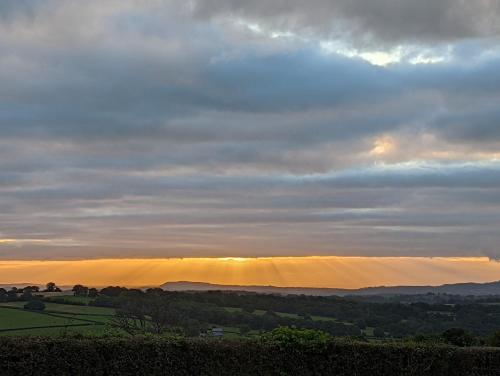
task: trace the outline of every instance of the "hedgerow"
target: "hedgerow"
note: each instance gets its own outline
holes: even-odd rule
[[[113,338],[40,338],[34,337],[0,338],[0,375],[168,375],[301,375],[412,376],[431,375],[464,376],[500,375],[500,348],[464,348],[441,346],[427,346],[327,341],[320,337],[321,346],[311,346],[297,341],[283,346],[278,337],[270,339],[241,340],[191,339],[173,339],[153,337]]]

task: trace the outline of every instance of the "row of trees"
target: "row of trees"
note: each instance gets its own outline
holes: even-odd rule
[[[366,328],[366,322],[352,324],[330,320],[312,319],[311,312],[319,309],[313,304],[303,308],[306,312],[299,315],[295,314],[283,315],[289,305],[297,305],[304,300],[310,303],[328,301],[342,311],[352,305],[352,301],[336,298],[332,299],[324,298],[319,299],[301,296],[283,296],[226,292],[166,292],[160,289],[150,289],[145,291],[124,289],[117,297],[114,293],[118,290],[113,290],[113,297],[102,295],[99,299],[112,303],[117,310],[114,324],[131,334],[148,332],[160,333],[178,328],[187,335],[194,336],[204,331],[213,324],[238,328],[242,334],[250,332],[265,332],[284,326],[318,330],[337,336],[362,337],[360,326]],[[473,315],[469,318],[461,317],[457,320],[446,321],[446,326],[441,322],[419,332],[414,325],[422,325],[418,320],[406,321],[389,310],[384,313],[396,321],[393,326],[375,326],[373,332],[375,338],[394,337],[406,338],[418,342],[443,343],[459,346],[487,345],[500,346],[500,333],[497,326],[485,336],[479,336],[457,326],[462,325],[473,318],[477,308],[472,306],[467,309]],[[410,318],[414,315],[432,322],[433,316],[420,315],[420,310],[432,310],[437,308],[431,306],[411,305],[395,311]],[[396,335],[400,327],[406,327],[408,334]],[[250,303],[255,307],[268,308],[265,312],[256,312]],[[375,310],[378,315],[386,305],[378,304]],[[241,310],[235,310],[238,301],[245,303]],[[365,303],[355,304],[359,309],[366,310]],[[481,306],[486,314],[490,310],[490,306]],[[369,316],[365,321],[377,321]],[[222,306],[212,303],[219,300]],[[262,299],[269,304],[259,303]],[[467,310],[458,308],[459,313]],[[271,307],[277,308],[277,314]]]
[[[31,300],[34,294],[42,292],[61,292],[61,290],[54,282],[50,282],[46,284],[46,288],[42,289],[38,286],[35,285],[31,286],[27,286],[20,288],[14,286],[7,290],[3,288],[0,288],[0,302],[20,300]]]
[[[89,288],[89,287],[78,284],[72,288],[72,290],[75,296],[84,297],[97,297],[99,293],[99,291],[95,288]]]
[[[47,292],[51,293],[54,292],[63,292],[54,282],[48,282],[44,289],[43,289],[36,285],[21,287],[12,286],[8,291],[4,288],[0,288],[0,301],[13,300],[21,299],[26,300],[34,294],[38,293]],[[111,297],[116,297],[123,291],[127,290],[127,288],[110,286],[99,290],[95,288],[91,288],[77,283],[72,289],[75,296],[96,298],[100,294]]]
[[[239,328],[240,333],[268,331],[281,326],[291,326],[321,330],[336,336],[358,336],[362,333],[358,327],[333,321],[314,321],[310,316],[302,317],[295,317],[279,315],[272,311],[267,311],[262,314],[255,314],[253,309],[235,311],[209,303],[199,302],[190,300],[188,295],[164,292],[160,289],[149,289],[145,291],[132,289],[123,291],[116,297],[106,297],[102,296],[95,302],[113,302],[117,312],[114,324],[131,334],[148,332],[157,333],[174,330],[180,330],[190,336],[197,335],[213,325],[219,325]]]

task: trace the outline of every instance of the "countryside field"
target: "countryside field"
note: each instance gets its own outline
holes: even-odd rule
[[[170,292],[159,289],[137,290],[120,287],[107,287],[93,295],[77,296],[67,294],[49,295],[42,292],[28,300],[24,291],[4,295],[4,300],[0,304],[0,375],[36,374],[45,375],[90,374],[129,375],[174,374],[243,375],[303,375],[436,375],[463,376],[496,375],[500,369],[497,336],[474,335],[454,329],[421,338],[398,335],[398,331],[409,326],[412,317],[425,316],[424,324],[441,320],[443,326],[470,322],[475,324],[470,328],[480,334],[485,329],[484,323],[498,317],[498,298],[490,299],[484,305],[481,298],[467,297],[459,304],[442,304],[443,296],[433,296],[434,304],[370,303],[372,296],[350,300],[346,298],[242,293],[218,291],[200,292]],[[213,327],[222,328],[223,338],[214,338]],[[43,303],[43,309],[28,309],[32,302]],[[386,318],[389,306],[392,314]],[[368,326],[378,321],[380,326]],[[432,299],[427,295],[418,299]],[[384,297],[388,302],[396,298]],[[161,331],[155,330],[164,323]]]
[[[45,310],[39,312],[29,311],[23,308],[25,302],[19,301],[15,302],[0,303],[0,336],[37,335],[44,335],[56,336],[68,334],[103,335],[111,329],[109,324],[114,314],[114,309],[109,308],[53,303],[47,302]],[[75,297],[69,296],[63,296],[70,301]]]
[[[70,335],[101,336],[110,334],[117,335],[126,335],[126,333],[112,325],[112,320],[115,314],[115,309],[111,308],[90,306],[86,305],[93,299],[71,295],[57,294],[58,298],[63,299],[65,303],[44,302],[46,308],[42,311],[32,311],[24,309],[25,301],[8,302],[0,303],[0,336],[63,336]],[[239,327],[221,326],[224,330],[224,336],[228,338],[238,338],[242,336]],[[227,307],[227,312],[239,312],[242,308],[233,308]],[[283,317],[294,317],[299,315],[284,313],[278,313]],[[250,331],[247,336],[258,335],[258,331]],[[256,310],[255,315],[263,315],[266,311]]]
[[[41,311],[32,311],[24,309],[25,301],[6,302],[0,303],[0,336],[59,336],[80,334],[85,335],[100,336],[110,334],[117,334],[126,335],[126,333],[115,327],[112,321],[115,314],[115,308],[99,307],[88,305],[92,300],[91,298],[59,294],[57,296],[61,303],[45,301],[45,309]],[[214,322],[210,325],[223,328],[225,338],[253,337],[261,333],[256,330],[250,330],[242,335],[240,327],[220,325]],[[340,321],[332,317],[320,316],[311,316],[311,321],[335,322],[347,325],[354,325],[349,322]],[[274,312],[280,318],[301,319],[299,314],[283,312]],[[242,307],[221,307],[229,313],[243,313]],[[373,328],[369,327],[363,330],[363,334],[369,337],[373,337]],[[266,311],[261,309],[255,309],[252,314],[258,316],[266,315]]]

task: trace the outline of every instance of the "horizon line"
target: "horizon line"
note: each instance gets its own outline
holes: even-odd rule
[[[390,285],[371,285],[355,288],[331,287],[315,287],[293,286],[260,285],[246,284],[232,284],[214,283],[201,281],[185,280],[166,281],[157,285],[118,285],[119,287],[132,288],[162,288],[163,285],[170,284],[178,284],[182,283],[197,284],[226,287],[270,288],[289,290],[294,289],[319,290],[332,290],[355,291],[374,288],[390,288],[399,287],[403,288],[412,287],[424,287],[436,288],[445,286],[467,284],[472,284],[483,285],[487,284],[500,283],[500,279],[486,282],[467,281],[454,283],[409,285],[410,284]],[[6,285],[12,286],[17,285],[27,285],[44,286],[49,282],[16,282],[6,283],[0,282],[0,287]],[[116,286],[116,284],[109,285],[90,285],[90,287],[103,287]],[[63,284],[57,287],[70,287],[72,284]],[[217,289],[213,290],[198,290],[201,291],[216,291]],[[180,290],[183,291],[198,291],[196,290]],[[62,292],[67,291],[71,291],[69,290],[63,290]]]
[[[500,262],[500,259],[485,255],[467,256],[456,255],[438,256],[427,256],[423,255],[407,256],[383,255],[382,256],[374,255],[289,255],[285,256],[186,256],[168,256],[160,257],[156,256],[146,257],[101,257],[79,258],[50,258],[46,259],[38,258],[0,258],[0,262],[10,262],[14,261],[19,262],[66,262],[89,261],[130,260],[128,261],[153,260],[182,260],[186,259],[193,260],[212,260],[229,261],[256,260],[279,259],[294,259],[337,258],[360,259],[365,258],[370,259],[374,258],[391,259],[444,259],[449,260],[453,259],[460,260],[488,260]]]

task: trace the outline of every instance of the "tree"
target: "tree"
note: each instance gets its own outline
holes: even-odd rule
[[[91,297],[97,297],[98,295],[98,290],[95,288],[90,288],[88,291],[88,296]]]
[[[252,314],[255,310],[254,307],[250,306],[244,306],[242,309],[244,312]]]
[[[366,326],[366,321],[362,319],[356,321],[356,326],[362,330],[366,329],[367,325]]]
[[[250,325],[244,324],[240,326],[240,331],[241,335],[247,335],[250,331],[251,330],[249,326]]]
[[[128,290],[128,289],[124,287],[114,286],[109,286],[102,289],[101,288],[100,294],[111,297],[117,297],[123,292]]]
[[[46,284],[46,290],[44,291],[49,292],[55,292],[56,287],[57,287],[55,283],[54,282],[50,282]]]
[[[112,321],[112,324],[120,328],[129,334],[146,333],[149,329],[148,321],[146,317],[148,315],[147,308],[147,304],[145,300],[145,294],[140,290],[130,290],[122,292],[118,300],[119,305],[116,311],[116,313]],[[115,288],[109,286],[107,292],[115,293]]]
[[[148,306],[148,313],[151,318],[152,330],[155,334],[160,334],[165,331],[167,327],[172,326],[178,323],[183,316],[181,312],[174,307],[170,303],[167,299],[163,298],[157,298],[152,300]]]
[[[25,288],[22,293],[21,298],[22,300],[26,300],[29,301],[33,299],[33,296],[31,290],[27,288]]]
[[[87,296],[89,291],[88,287],[78,284],[72,288],[73,293],[74,291],[74,296],[81,296],[85,297]]]
[[[489,337],[487,342],[489,346],[498,347],[500,347],[500,331],[496,331],[491,337]]]
[[[451,328],[442,333],[441,336],[446,343],[456,346],[464,347],[468,346],[472,346],[476,343],[476,339],[472,335],[461,328]]]
[[[374,329],[373,333],[375,337],[380,338],[384,338],[385,336],[385,332],[382,328],[378,327]]]
[[[287,327],[279,327],[267,333],[263,337],[264,339],[279,343],[283,345],[296,347],[297,345],[304,346],[304,345],[312,347],[323,347],[332,341],[333,337],[327,333],[318,330],[308,329],[299,329]]]
[[[41,311],[45,309],[45,305],[42,301],[38,300],[31,300],[24,305],[24,309],[30,310]]]
[[[201,326],[199,321],[195,319],[188,319],[186,322],[184,331],[187,336],[192,337],[196,337],[200,335],[201,331]]]
[[[17,298],[17,288],[13,287],[12,288],[12,289],[7,292],[8,300],[16,300]]]
[[[136,314],[129,311],[120,310],[116,310],[115,316],[111,319],[111,325],[119,328],[131,335],[138,334],[145,334],[147,331],[147,322],[145,316],[141,315],[137,316]]]
[[[150,295],[154,295],[158,296],[163,294],[164,292],[165,291],[160,288],[156,287],[157,288],[150,288],[146,289],[146,294]]]

